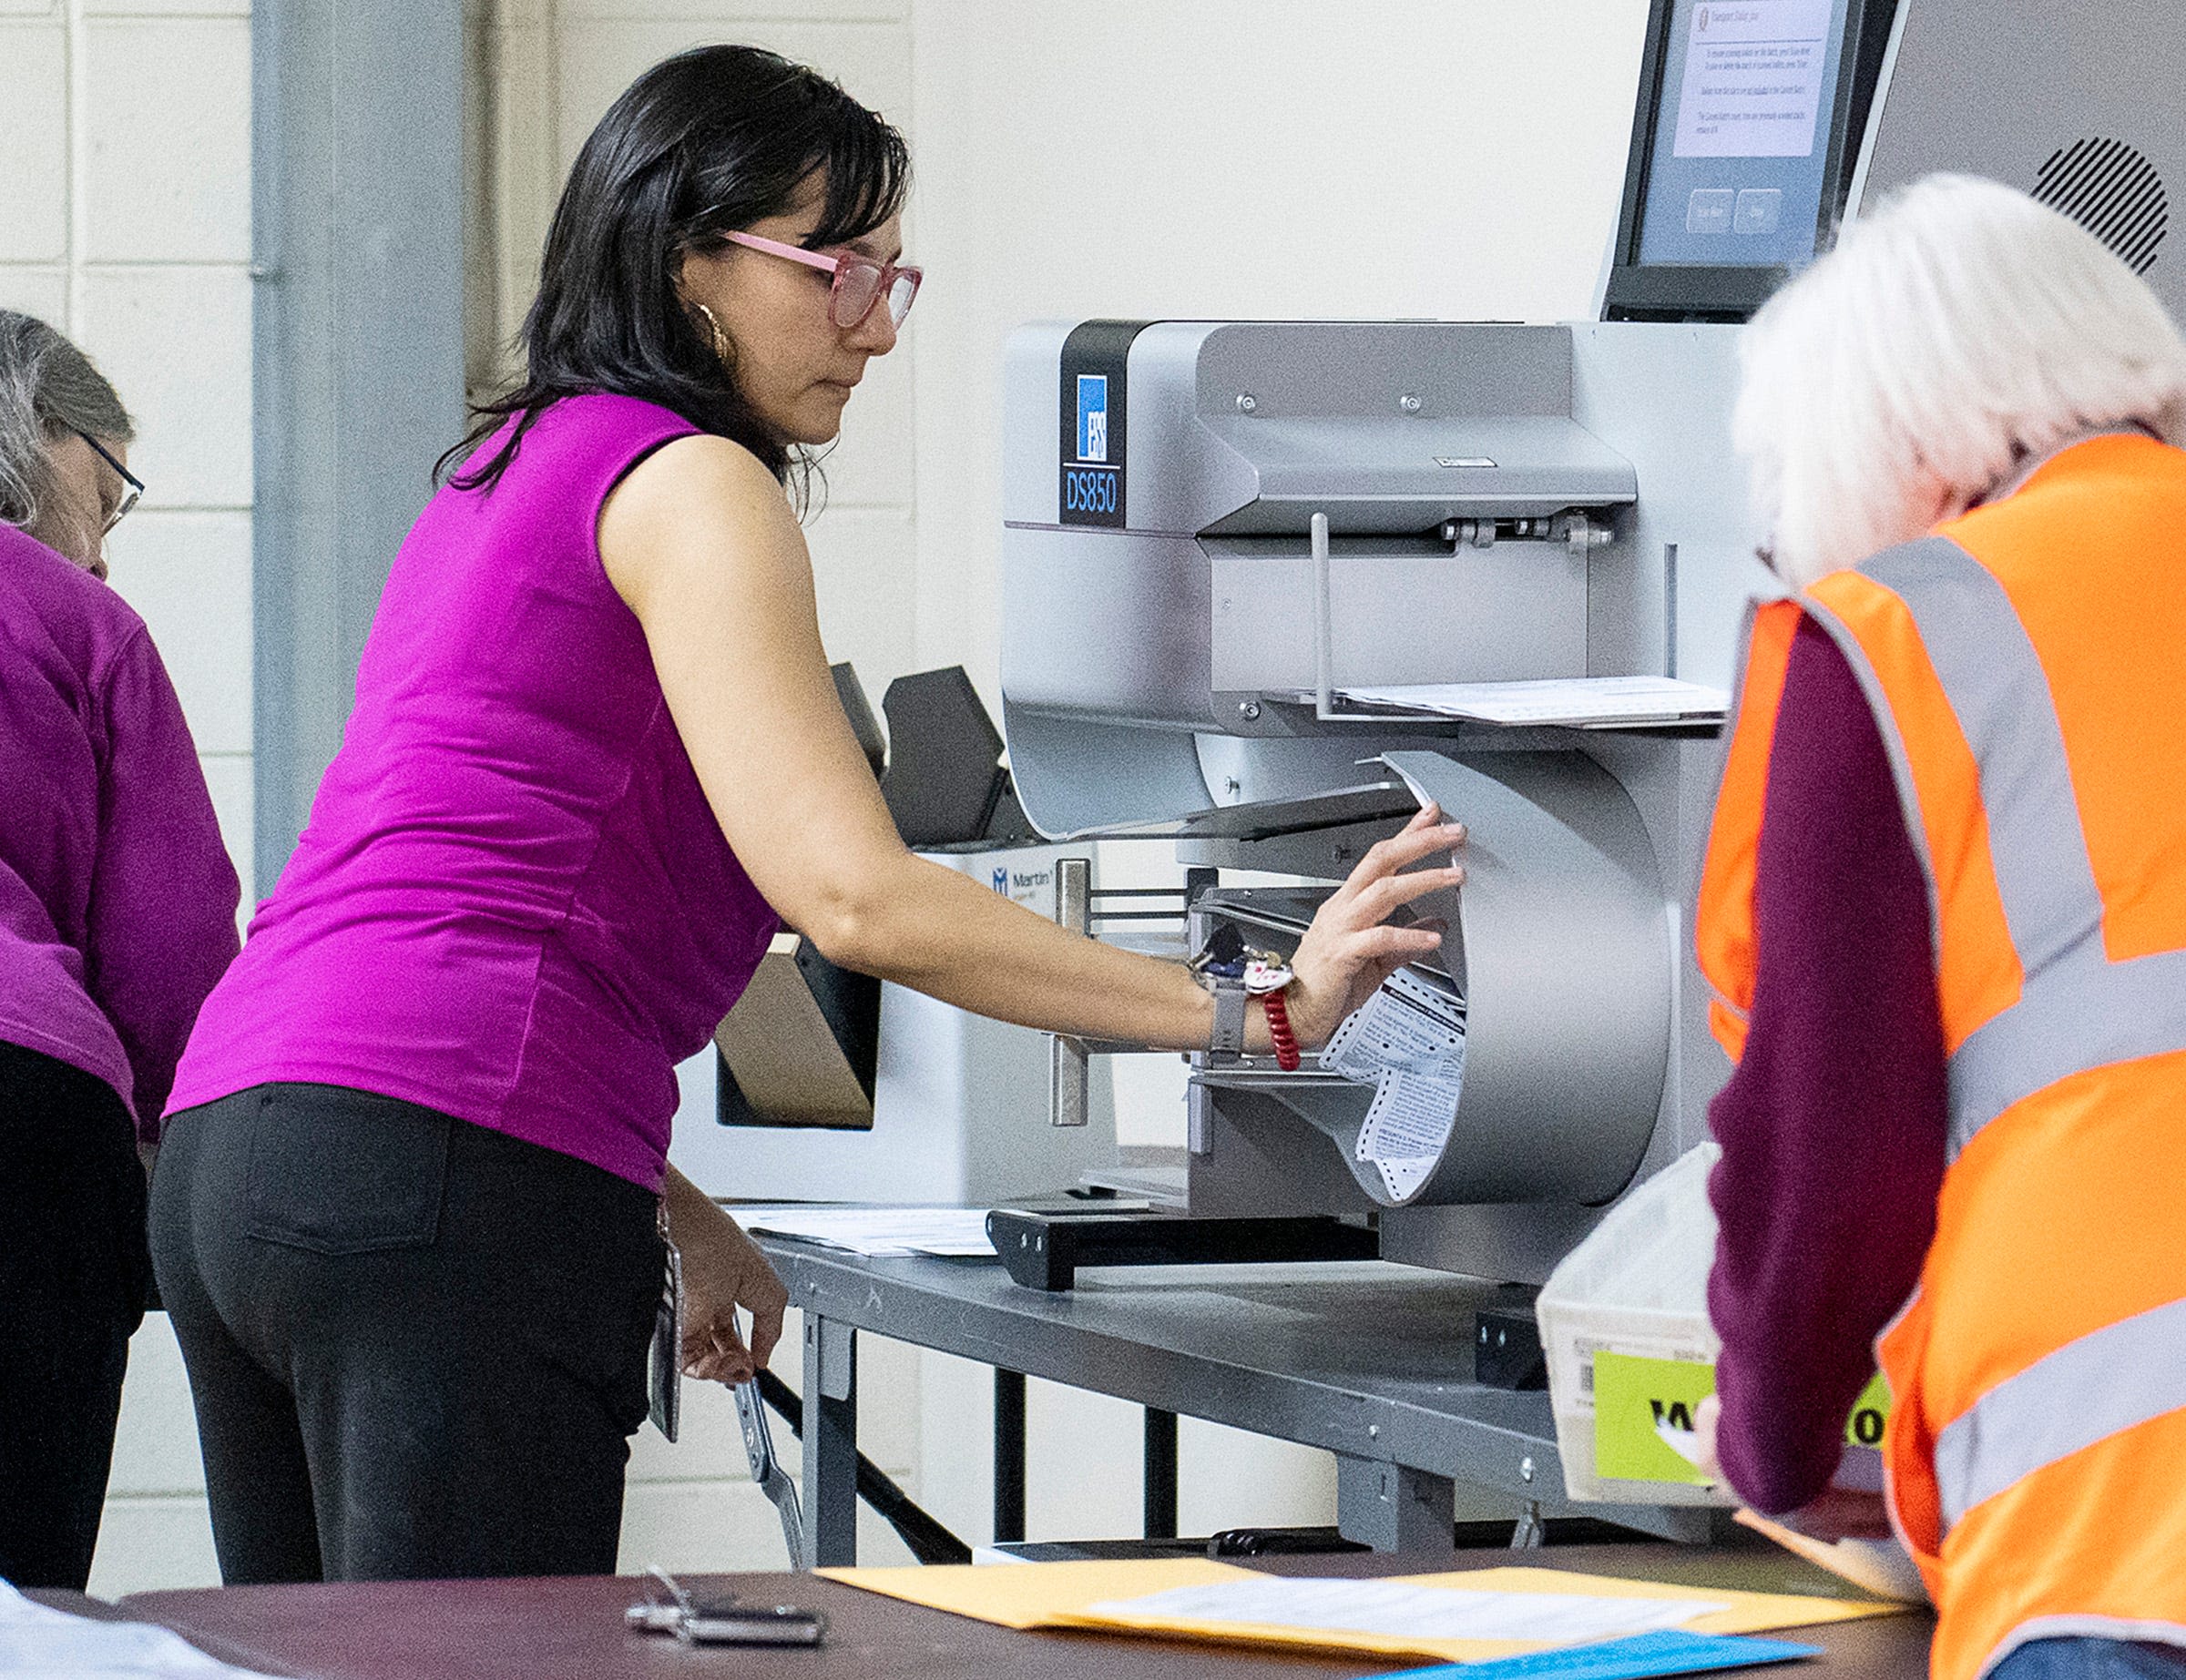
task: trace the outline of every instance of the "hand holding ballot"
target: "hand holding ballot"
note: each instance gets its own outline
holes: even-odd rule
[[[1387,924],[1394,911],[1434,892],[1461,886],[1466,877],[1462,866],[1413,869],[1436,853],[1461,846],[1466,835],[1463,825],[1446,822],[1438,808],[1429,804],[1397,834],[1370,849],[1341,887],[1324,901],[1292,958],[1293,981],[1287,1000],[1290,1019],[1301,1044],[1317,1049],[1396,972],[1409,962],[1435,956],[1441,949],[1444,924],[1429,919],[1405,927]]]
[[[1775,1526],[1828,1543],[1848,1539],[1886,1540],[1894,1537],[1884,1496],[1878,1490],[1848,1485],[1840,1478],[1807,1505],[1779,1519]],[[1721,1409],[1719,1396],[1711,1393],[1694,1410],[1691,1458],[1702,1473],[1720,1484],[1728,1481],[1718,1457],[1717,1441]]]

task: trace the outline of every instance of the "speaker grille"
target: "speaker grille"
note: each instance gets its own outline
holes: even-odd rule
[[[2168,194],[2158,170],[2140,150],[2120,140],[2092,136],[2055,152],[2041,168],[2032,197],[2082,223],[2137,273],[2144,275],[2154,263],[2168,227]]]

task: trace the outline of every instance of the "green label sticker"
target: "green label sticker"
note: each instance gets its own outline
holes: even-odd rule
[[[1878,1370],[1855,1402],[1847,1422],[1845,1437],[1848,1443],[1872,1447],[1880,1447],[1891,1406],[1891,1393],[1885,1378]]]
[[[1597,1475],[1608,1479],[1705,1485],[1706,1479],[1657,1434],[1658,1425],[1691,1432],[1699,1403],[1715,1390],[1715,1374],[1712,1363],[1644,1358],[1601,1350],[1594,1355],[1595,1468]]]
[[[1715,1376],[1712,1363],[1644,1358],[1603,1350],[1594,1356],[1596,1475],[1609,1479],[1705,1485],[1705,1479],[1660,1437],[1660,1425],[1691,1432],[1700,1401],[1714,1391]],[[1862,1391],[1847,1420],[1844,1438],[1851,1444],[1879,1448],[1891,1407],[1891,1394],[1885,1379],[1878,1371]]]

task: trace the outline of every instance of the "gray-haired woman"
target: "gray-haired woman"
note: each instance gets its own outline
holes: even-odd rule
[[[202,1000],[235,952],[238,887],[175,692],[141,620],[105,583],[104,536],[141,489],[125,465],[132,423],[112,387],[73,344],[40,321],[0,310],[0,1577],[25,1586],[84,1587],[88,1575],[112,1451],[128,1341],[142,1315],[149,1272],[138,1145],[152,1145],[176,1063]]]
[[[112,386],[75,346],[45,322],[24,313],[0,310],[0,522],[20,528],[101,580],[107,576],[104,536],[137,501],[144,486],[127,469],[127,453],[135,434],[132,422]]]

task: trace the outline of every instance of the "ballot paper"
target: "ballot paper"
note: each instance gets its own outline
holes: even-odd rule
[[[1910,1604],[1930,1603],[1926,1584],[1904,1544],[1895,1538],[1867,1539],[1848,1537],[1833,1543],[1813,1539],[1745,1508],[1734,1512],[1734,1521],[1764,1535],[1804,1559],[1876,1596]]]
[[[1730,1608],[1726,1603],[1694,1599],[1666,1600],[1563,1593],[1477,1591],[1424,1585],[1399,1580],[1296,1577],[1231,1581],[1179,1587],[1133,1599],[1090,1605],[1089,1615],[1206,1622],[1285,1629],[1364,1633],[1403,1639],[1518,1641],[1543,1644],[1574,1644],[1671,1627]]]
[[[168,1630],[145,1623],[97,1621],[67,1614],[31,1601],[0,1581],[0,1676],[36,1676],[36,1680],[267,1680],[264,1675],[218,1661]]]
[[[869,1257],[930,1256],[951,1257],[993,1257],[995,1251],[985,1227],[988,1211],[983,1207],[853,1207],[794,1204],[760,1207],[730,1207],[728,1211],[746,1231],[798,1238]]]
[[[1462,1090],[1466,1034],[1465,1002],[1409,971],[1400,970],[1340,1026],[1320,1055],[1323,1067],[1357,1084],[1374,1084],[1376,1091],[1356,1140],[1356,1158],[1374,1165],[1393,1198],[1401,1203],[1414,1196],[1432,1174],[1453,1129]]]
[[[1342,688],[1337,697],[1351,705],[1509,725],[1598,727],[1718,720],[1725,716],[1730,699],[1726,690],[1662,677],[1629,676],[1496,682],[1406,685]]]

